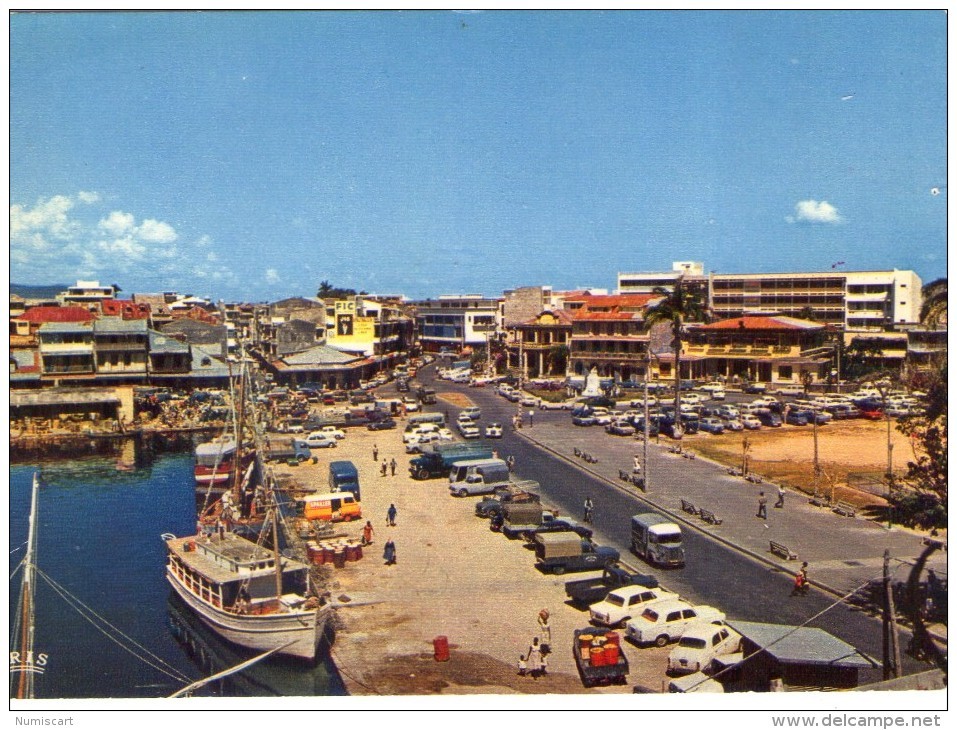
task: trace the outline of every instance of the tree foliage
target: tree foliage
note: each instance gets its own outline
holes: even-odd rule
[[[898,431],[910,437],[913,448],[913,459],[907,462],[907,472],[902,484],[892,494],[890,500],[899,521],[906,525],[927,528],[939,528],[947,525],[947,370],[945,360],[930,375],[926,413],[898,421]]]
[[[704,301],[704,290],[698,283],[685,283],[679,276],[672,291],[657,286],[652,293],[662,299],[647,310],[644,317],[646,324],[650,327],[658,323],[666,322],[671,326],[672,343],[675,359],[675,414],[680,413],[680,361],[682,349],[684,323],[688,321],[706,321],[707,314]]]
[[[931,329],[935,329],[941,324],[947,324],[947,278],[939,278],[922,287],[922,292],[923,301],[920,313],[920,322]]]
[[[355,289],[336,287],[332,286],[329,281],[323,280],[320,284],[317,293],[317,297],[323,299],[340,299],[359,294],[365,294],[368,292],[362,291],[357,292]]]

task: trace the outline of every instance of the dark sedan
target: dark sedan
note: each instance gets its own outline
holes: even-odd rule
[[[377,421],[368,424],[367,429],[373,431],[395,429],[397,425],[393,419],[385,419]]]

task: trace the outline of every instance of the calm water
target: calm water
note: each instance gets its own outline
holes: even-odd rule
[[[185,534],[196,528],[191,453],[154,454],[132,453],[133,442],[124,445],[123,461],[138,464],[133,471],[117,471],[115,458],[85,458],[11,466],[10,478],[10,573],[21,562],[27,535],[32,474],[39,468],[45,480],[39,494],[37,565],[40,571],[114,627],[105,636],[40,576],[37,581],[36,650],[49,655],[45,674],[36,677],[37,698],[162,698],[197,680],[238,663],[252,656],[219,640],[178,604],[164,578],[165,554],[161,533]],[[301,696],[345,694],[335,670],[321,664],[314,668],[285,659],[267,659],[240,676],[223,681],[198,694],[209,696]],[[19,593],[20,572],[10,582],[11,616]],[[141,646],[134,655],[125,650],[135,642]]]

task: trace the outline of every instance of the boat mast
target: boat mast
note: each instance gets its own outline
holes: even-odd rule
[[[273,550],[275,565],[276,597],[278,602],[282,596],[282,576],[281,557],[279,549],[278,507],[275,503],[275,498],[273,497],[274,504],[272,510],[273,534]]]
[[[246,395],[246,391],[244,379],[245,375],[245,364],[240,369],[238,388],[238,394],[234,396],[233,404],[235,450],[233,460],[233,494],[237,508],[241,508],[242,498],[240,486],[241,482],[242,454],[242,444],[244,420],[244,407]],[[236,398],[238,398],[238,416],[236,412]],[[230,381],[232,381],[232,371],[230,363]]]
[[[21,595],[21,622],[20,673],[17,696],[18,699],[34,699],[33,653],[35,629],[34,620],[33,581],[35,574],[36,523],[38,500],[39,475],[35,473],[33,480],[26,555],[23,562],[23,571]]]

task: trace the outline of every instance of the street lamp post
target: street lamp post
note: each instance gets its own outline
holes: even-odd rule
[[[651,361],[650,342],[647,353],[646,362],[646,368],[644,380],[644,408],[643,427],[644,431],[643,448],[643,456],[642,460],[643,466],[644,491],[647,492],[649,488],[648,444],[650,434],[649,421],[650,423],[648,396],[648,381],[650,374]]]
[[[892,530],[893,508],[891,499],[893,495],[894,487],[893,464],[893,446],[891,424],[891,420],[888,413],[887,400],[887,387],[883,385],[877,387],[881,396],[885,420],[887,428],[887,469],[886,476],[888,489],[887,504],[887,529]]]

